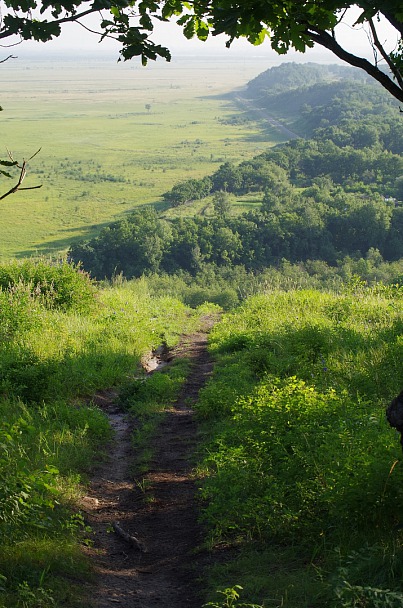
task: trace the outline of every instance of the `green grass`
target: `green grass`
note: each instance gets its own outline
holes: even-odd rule
[[[154,66],[145,70],[107,64],[89,65],[53,64],[49,62],[3,67],[4,89],[2,93],[2,146],[6,157],[6,146],[12,150],[16,159],[28,158],[41,146],[41,152],[28,164],[28,175],[24,183],[27,187],[42,184],[42,189],[16,193],[0,202],[0,225],[6,227],[1,234],[0,256],[4,258],[65,251],[74,240],[91,237],[104,225],[124,215],[139,204],[159,204],[161,195],[179,181],[192,177],[201,177],[214,171],[225,161],[237,162],[250,158],[276,140],[268,134],[259,142],[261,126],[254,121],[239,125],[223,124],[221,119],[240,111],[221,94],[248,80],[248,75],[239,83],[236,71],[216,71],[214,66],[195,67],[191,62],[174,66]],[[11,180],[3,179],[2,192],[11,186]],[[152,106],[149,112],[145,107],[148,103]]]
[[[98,390],[129,384],[141,373],[140,360],[143,355],[161,344],[174,345],[182,333],[191,331],[199,326],[199,317],[205,310],[191,311],[172,297],[151,297],[144,280],[91,290],[92,303],[84,307],[77,296],[87,282],[85,276],[66,267],[50,265],[41,262],[20,264],[21,274],[19,280],[17,264],[0,266],[0,275],[4,278],[14,272],[15,284],[1,290],[0,331],[0,472],[0,606],[7,608],[30,608],[83,605],[81,590],[91,571],[82,554],[81,544],[91,542],[91,535],[77,506],[92,468],[102,456],[102,451],[111,434],[106,416],[91,404],[91,397]],[[155,399],[171,398],[187,373],[183,366],[174,368],[158,385],[155,378],[148,389]],[[52,299],[44,296],[51,274],[55,280]],[[44,279],[36,285],[30,280],[41,273]],[[68,294],[68,307],[62,306]]]
[[[287,608],[370,608],[402,606],[403,542],[401,519],[402,485],[401,450],[396,433],[386,424],[384,406],[402,389],[402,289],[393,287],[366,288],[355,282],[338,295],[311,290],[272,291],[250,298],[233,313],[224,315],[211,334],[210,349],[217,362],[213,376],[201,392],[196,412],[205,425],[198,467],[207,546],[220,558],[209,572],[206,594],[213,606],[271,605]],[[174,346],[180,334],[194,330],[207,307],[192,312],[160,286],[161,296],[150,297],[153,278],[106,286],[87,293],[92,300],[84,308],[73,292],[80,292],[85,275],[76,280],[65,266],[46,266],[44,262],[20,264],[2,265],[0,274],[6,282],[12,273],[14,283],[2,291],[0,346],[1,385],[0,482],[0,607],[80,606],[78,591],[90,575],[83,564],[79,545],[92,539],[76,506],[84,482],[111,433],[105,416],[87,400],[97,390],[121,385],[122,404],[144,424],[134,441],[142,454],[134,472],[140,474],[150,458],[149,442],[165,407],[175,399],[188,371],[185,360],[144,382],[138,381],[140,356],[162,343]],[[31,279],[39,273],[54,279],[56,293],[44,294],[51,280],[33,283]]]
[[[387,425],[384,406],[402,389],[402,328],[401,291],[382,288],[364,289],[359,286],[340,295],[310,291],[274,292],[249,299],[239,310],[225,316],[212,332],[210,347],[217,361],[213,378],[203,390],[197,408],[200,418],[205,420],[208,439],[201,454],[202,495],[205,501],[204,520],[210,531],[210,545],[217,553],[223,545],[236,547],[236,557],[211,571],[210,587],[231,588],[238,584],[244,588],[243,601],[293,608],[401,606],[403,591],[401,583],[401,558],[403,554],[403,538],[401,532],[402,475],[400,446],[396,432]]]
[[[169,366],[158,371],[147,378],[130,379],[122,385],[120,392],[119,399],[121,406],[136,418],[137,423],[132,436],[133,445],[136,451],[136,459],[132,466],[133,474],[137,477],[140,473],[148,471],[153,454],[150,444],[157,431],[165,411],[169,407],[175,402],[190,371],[190,361],[184,358],[173,362]]]
[[[209,196],[201,200],[193,201],[187,204],[181,205],[175,207],[165,208],[165,205],[161,205],[161,209],[163,212],[163,216],[167,218],[188,217],[193,217],[197,215],[204,217],[211,217],[215,216],[212,196]],[[235,197],[231,204],[231,209],[230,214],[234,216],[245,212],[259,209],[262,202],[263,194],[259,193],[253,193]]]

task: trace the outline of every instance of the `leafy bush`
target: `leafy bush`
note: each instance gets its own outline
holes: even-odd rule
[[[79,267],[69,263],[65,260],[60,260],[56,262],[25,260],[21,262],[14,261],[0,265],[0,287],[3,291],[12,290],[17,286],[22,284],[29,287],[33,296],[39,299],[47,308],[54,308],[65,311],[72,310],[79,312],[89,311],[94,302],[95,289],[87,273],[83,272]]]
[[[220,439],[208,461],[215,475],[205,483],[205,495],[215,497],[206,510],[207,517],[215,522],[221,517],[221,531],[233,531],[248,535],[285,538],[302,532],[306,535],[323,534],[327,536],[338,526],[381,526],[387,512],[389,521],[397,518],[397,509],[403,495],[396,483],[385,489],[394,449],[392,440],[386,445],[384,427],[367,402],[353,400],[343,393],[338,396],[334,390],[322,392],[294,378],[278,381],[270,377],[258,384],[251,396],[238,399],[233,405],[231,423]]]
[[[248,598],[260,602],[265,593],[272,598],[271,584],[280,590],[272,601],[291,608],[312,606],[376,607],[383,605],[397,606],[401,600],[401,513],[403,479],[399,440],[385,419],[384,405],[401,390],[402,330],[401,289],[369,288],[356,283],[339,295],[309,291],[274,292],[250,298],[237,310],[224,316],[211,333],[210,348],[216,359],[214,374],[200,395],[196,410],[208,429],[200,470],[203,477],[202,495],[205,500],[204,520],[210,528],[212,542],[233,542],[253,554],[257,546],[261,552],[284,553],[284,547],[292,547],[292,573],[270,571],[259,595],[248,587]],[[253,565],[244,558],[243,571],[234,570],[237,582],[251,581]],[[314,579],[312,569],[319,574],[319,580],[309,588],[307,578]],[[221,582],[228,585],[228,578],[223,567]],[[297,589],[306,586],[306,595],[300,598]]]

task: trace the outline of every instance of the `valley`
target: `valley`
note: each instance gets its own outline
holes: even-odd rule
[[[19,162],[41,148],[40,152],[29,164],[25,186],[42,185],[41,189],[17,194],[0,202],[0,257],[4,259],[34,255],[65,253],[72,242],[95,235],[109,222],[122,217],[140,205],[160,203],[162,193],[186,177],[203,177],[225,160],[236,162],[251,157],[271,144],[282,140],[276,130],[262,141],[258,123],[231,125],[222,120],[240,110],[224,95],[234,88],[240,87],[268,65],[264,58],[214,61],[206,65],[194,58],[185,57],[170,64],[160,63],[144,68],[111,60],[67,59],[34,59],[9,61],[0,67],[0,84],[2,91],[2,141],[4,158],[8,147]]]

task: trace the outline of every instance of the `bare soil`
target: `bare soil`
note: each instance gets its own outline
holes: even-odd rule
[[[132,446],[131,436],[135,422],[116,405],[117,394],[111,390],[97,395],[94,400],[107,414],[114,429],[114,441],[110,444],[108,457],[95,474],[82,505],[86,518],[94,533],[94,545],[89,551],[95,565],[96,580],[90,591],[89,603],[96,608],[108,608],[121,605],[127,608],[199,608],[202,604],[198,580],[200,574],[197,563],[197,549],[203,538],[198,520],[197,483],[192,468],[191,459],[198,432],[192,406],[213,367],[207,352],[207,334],[214,321],[206,317],[203,330],[190,336],[185,336],[178,347],[168,353],[168,360],[185,356],[192,361],[191,371],[180,397],[173,407],[165,412],[151,446],[152,454],[148,471],[137,478],[135,472],[136,454]]]

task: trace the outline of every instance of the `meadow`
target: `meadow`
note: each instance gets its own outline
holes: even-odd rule
[[[40,153],[29,163],[25,187],[42,185],[41,189],[17,193],[0,202],[0,257],[4,259],[42,254],[56,254],[66,251],[72,242],[95,235],[105,224],[122,217],[138,205],[151,204],[161,205],[161,195],[179,181],[209,174],[225,161],[237,162],[251,158],[268,146],[282,140],[276,129],[262,136],[258,121],[235,122],[229,118],[244,112],[225,96],[228,92],[242,85],[269,65],[263,58],[201,61],[195,57],[178,59],[171,64],[161,63],[143,68],[135,64],[117,64],[112,60],[34,59],[9,61],[2,65],[0,75],[2,94],[2,158],[6,157],[6,148],[11,150],[16,160],[27,159],[41,147]],[[11,180],[2,180],[2,191],[8,189]]]

